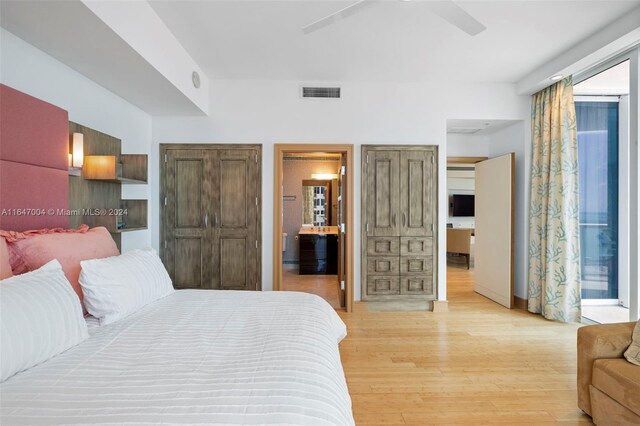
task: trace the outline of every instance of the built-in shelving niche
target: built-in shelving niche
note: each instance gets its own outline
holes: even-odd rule
[[[121,140],[76,123],[69,122],[69,137],[71,142],[74,131],[84,134],[84,164],[81,173],[69,171],[69,194],[70,226],[76,227],[83,223],[92,227],[103,226],[108,229],[120,249],[122,233],[147,229],[148,199],[122,199],[121,184],[146,184],[148,173],[148,156],[143,154],[121,154]]]

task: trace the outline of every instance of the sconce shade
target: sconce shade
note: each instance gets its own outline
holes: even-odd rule
[[[83,143],[83,133],[73,133],[72,152],[72,156],[73,160],[72,163],[73,167],[79,168],[83,167],[84,160]]]
[[[115,156],[104,155],[100,156],[85,156],[85,162],[82,173],[84,179],[95,180],[111,180],[116,178],[115,174],[116,158]]]

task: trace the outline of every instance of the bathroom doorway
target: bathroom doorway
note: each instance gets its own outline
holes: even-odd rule
[[[322,297],[336,309],[351,310],[353,297],[352,214],[352,149],[352,145],[275,145],[274,236],[274,290],[297,291],[312,293]]]

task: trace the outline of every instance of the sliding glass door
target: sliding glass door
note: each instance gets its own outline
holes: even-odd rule
[[[580,200],[580,217],[582,299],[618,299],[618,182],[619,102],[591,100],[584,102],[579,101],[575,103],[577,116]]]
[[[631,51],[615,60],[597,67],[574,79],[574,90],[578,136],[578,169],[580,190],[579,197],[582,303],[583,317],[594,322],[605,323],[621,322],[636,318],[638,305],[637,258],[638,249],[637,168],[638,164],[637,149],[631,142],[637,134],[637,91],[638,51]]]

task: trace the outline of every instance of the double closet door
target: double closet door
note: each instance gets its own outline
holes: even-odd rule
[[[168,145],[162,144],[161,148],[161,258],[171,277],[176,288],[251,290],[260,289],[261,249],[260,206],[261,170],[260,145]]]
[[[410,299],[419,298],[429,300],[436,299],[437,243],[437,148],[432,146],[363,146],[363,195],[362,199],[363,245],[362,271],[363,275],[363,300]]]

